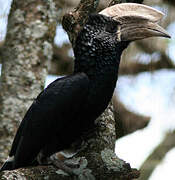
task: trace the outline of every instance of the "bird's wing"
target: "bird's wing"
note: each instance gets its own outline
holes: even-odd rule
[[[45,90],[40,93],[27,112],[25,116],[20,125],[15,138],[13,142],[10,154],[10,157],[14,156],[15,160],[15,166],[23,166],[27,163],[24,161],[32,161],[37,155],[46,142],[49,141],[49,137],[54,133],[60,129],[65,125],[72,115],[73,116],[80,110],[84,100],[87,96],[89,81],[88,77],[83,73],[78,73],[80,74],[73,75],[55,80],[55,81],[48,86]]]

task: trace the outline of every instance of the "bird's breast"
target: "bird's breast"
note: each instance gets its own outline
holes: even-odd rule
[[[116,85],[117,77],[117,73],[111,72],[109,72],[104,75],[97,75],[99,76],[95,78],[90,81],[89,91],[87,99],[86,110],[87,114],[91,115],[92,113],[93,115],[92,120],[93,118],[95,119],[99,116],[101,115],[108,105],[113,95],[114,90]]]

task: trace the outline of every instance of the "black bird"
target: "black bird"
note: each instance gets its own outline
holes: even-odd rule
[[[9,157],[0,170],[10,170],[31,165],[36,160],[41,161],[36,157],[40,154],[42,154],[42,158],[46,158],[57,152],[68,148],[72,142],[81,137],[83,133],[94,127],[94,121],[105,109],[110,101],[116,84],[119,65],[122,52],[128,45],[132,41],[153,36],[157,36],[170,37],[163,28],[157,25],[157,21],[161,19],[162,13],[146,6],[132,3],[127,3],[113,6],[104,10],[99,14],[94,14],[90,15],[84,27],[79,34],[77,38],[74,50],[75,58],[75,68],[73,74],[56,80],[40,93],[28,110],[21,123],[13,142]]]

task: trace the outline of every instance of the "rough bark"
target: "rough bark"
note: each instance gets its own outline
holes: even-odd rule
[[[52,45],[53,39],[55,35],[56,23],[56,12],[54,6],[54,2],[51,0],[47,1],[21,0],[14,0],[12,4],[11,11],[9,18],[8,28],[5,45],[1,51],[2,53],[2,70],[0,90],[0,161],[2,162],[7,155],[17,128],[24,114],[34,99],[43,88],[46,75],[47,75],[47,62],[51,59],[52,55]]]
[[[167,134],[163,140],[154,150],[148,157],[142,165],[140,169],[141,173],[141,177],[140,175],[139,180],[145,180],[149,179],[150,176],[157,166],[158,165],[160,164],[167,153],[168,152],[175,147],[175,132],[169,132],[171,133],[167,133]]]

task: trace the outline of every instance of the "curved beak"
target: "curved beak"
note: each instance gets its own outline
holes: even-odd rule
[[[99,13],[101,14],[112,17],[115,21],[119,22],[120,25],[118,26],[117,35],[119,41],[132,41],[146,38],[151,37],[158,36],[163,37],[170,38],[170,36],[162,27],[157,24],[162,18],[164,14],[161,12],[148,6],[134,3],[125,3],[121,4],[118,4],[105,9]]]
[[[137,17],[138,18],[134,17],[136,18],[132,18],[132,21],[130,18],[126,18],[122,19],[120,28],[120,32],[118,30],[118,33],[120,33],[120,36],[121,41],[132,41],[146,38],[158,36],[161,37],[171,38],[169,34],[160,26],[157,23]]]

